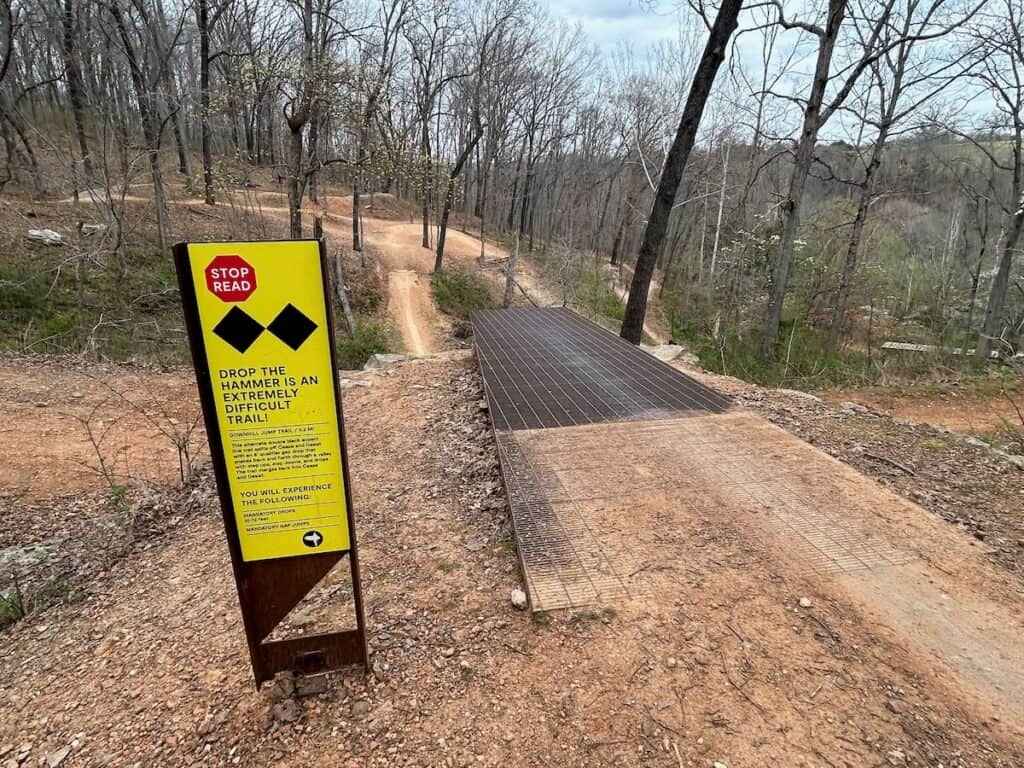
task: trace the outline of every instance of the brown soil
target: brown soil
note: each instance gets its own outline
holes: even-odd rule
[[[279,707],[272,687],[257,695],[252,686],[221,524],[208,490],[201,496],[207,512],[157,539],[141,539],[133,552],[87,586],[86,599],[32,615],[6,632],[0,645],[0,760],[26,753],[31,762],[76,744],[61,766],[146,765],[360,766],[365,765],[640,765],[684,766],[837,765],[1017,766],[1024,759],[1020,720],[1008,715],[999,696],[979,701],[970,677],[939,677],[947,658],[926,659],[874,594],[840,577],[807,574],[768,520],[672,466],[686,493],[657,491],[670,478],[655,476],[651,491],[629,501],[631,515],[616,514],[627,501],[612,480],[628,470],[611,439],[607,476],[599,487],[615,494],[598,531],[610,547],[636,534],[634,577],[647,585],[639,597],[599,610],[532,620],[508,606],[518,575],[475,363],[426,360],[408,364],[344,395],[369,623],[373,673],[333,675],[327,694],[298,700],[293,714]],[[912,545],[936,582],[893,593],[897,605],[910,605],[920,589],[942,590],[961,606],[997,603],[999,617],[1020,600],[1018,583],[990,568],[964,536],[909,504],[898,514],[879,516],[880,497],[855,472],[811,450],[767,424],[749,432],[754,452],[795,459],[806,470],[801,493],[817,492],[822,471],[841,484],[855,520],[891,544]],[[174,402],[191,387],[191,375],[88,368],[67,375],[98,375],[116,386],[125,375],[156,398]],[[973,614],[959,625],[973,638],[997,625]],[[53,371],[17,362],[17,376],[49,379]],[[36,411],[13,411],[31,437]],[[349,623],[330,602],[324,608],[336,625]],[[655,472],[672,456],[650,450]],[[52,460],[41,455],[38,471],[48,470]],[[790,417],[816,423],[794,409]]]
[[[377,256],[383,270],[410,273],[389,281],[389,312],[401,334],[405,349],[412,355],[422,355],[445,348],[437,331],[446,324],[438,316],[430,291],[429,276],[434,264],[434,250],[421,247],[422,230],[413,205],[388,194],[364,195],[363,222],[365,246]],[[251,190],[237,195],[234,203],[260,222],[261,232],[238,232],[234,236],[285,237],[288,218],[287,196],[283,191]],[[319,203],[325,231],[332,246],[339,246],[349,253],[352,236],[352,195],[322,195]],[[480,239],[459,230],[455,222],[449,225],[446,237],[445,262],[448,267],[474,267],[480,256]],[[186,196],[172,196],[171,202],[176,206],[183,206],[195,217],[223,215],[223,209],[210,209],[199,199]],[[125,197],[125,202],[139,206],[152,205],[152,199],[133,194]],[[499,257],[505,255],[489,242],[484,249],[485,257]],[[311,202],[302,211],[307,222],[315,213]],[[74,200],[67,198],[49,203],[71,204]]]
[[[947,391],[925,395],[905,395],[858,390],[825,393],[824,397],[830,402],[840,403],[846,401],[851,401],[905,420],[942,426],[960,432],[975,434],[985,434],[1002,429],[1008,424],[1024,430],[1024,425],[1011,403],[1001,395],[982,395],[968,391],[962,392],[954,388]],[[1018,401],[1024,411],[1024,399],[1017,396]]]
[[[438,348],[432,330],[440,320],[432,302],[428,286],[423,285],[430,279],[424,275],[408,270],[391,270],[389,274],[389,311],[401,331],[407,354],[414,356],[422,356]]]
[[[193,457],[206,444],[194,381],[180,374],[165,374],[120,367],[81,367],[53,360],[7,358],[0,361],[0,386],[6,394],[0,403],[0,433],[3,437],[0,458],[4,479],[3,494],[33,500],[104,485],[100,459],[108,465],[111,479],[120,484],[142,481],[164,485],[179,479],[177,440],[184,440],[194,424],[190,442]]]

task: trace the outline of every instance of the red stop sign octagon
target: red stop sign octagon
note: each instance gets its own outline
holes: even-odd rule
[[[217,255],[205,269],[206,284],[209,291],[225,302],[237,302],[246,301],[257,287],[255,269],[239,255]]]

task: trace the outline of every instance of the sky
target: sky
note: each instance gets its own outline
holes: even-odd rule
[[[639,58],[645,56],[651,45],[661,41],[674,41],[679,39],[679,13],[693,14],[684,0],[546,0],[552,16],[574,24],[579,23],[592,44],[598,48],[601,59],[612,63],[617,49],[626,43]],[[802,33],[791,31],[780,36],[776,55],[782,57],[788,53],[786,46],[799,45],[799,54],[792,63],[794,75],[788,77],[788,87],[801,92],[813,70],[815,46]],[[760,71],[761,32],[748,31],[740,35],[736,44],[741,63],[749,72]],[[991,112],[994,104],[989,96],[972,92],[969,98],[954,99],[966,105],[961,107],[965,119],[972,119]],[[854,132],[840,115],[822,131],[822,140],[854,139]],[[741,20],[741,29],[751,26],[752,18],[745,13]],[[815,7],[817,0],[804,0],[811,4],[803,10]],[[798,122],[800,111],[795,109],[794,119]],[[796,0],[795,6],[800,8],[801,0]],[[795,13],[799,17],[804,18],[805,13]]]
[[[639,50],[660,40],[670,40],[676,37],[676,5],[656,0],[642,3],[637,0],[549,0],[549,7],[553,15],[573,23],[579,22],[591,41],[600,48],[603,55],[608,56],[619,42],[627,41]]]

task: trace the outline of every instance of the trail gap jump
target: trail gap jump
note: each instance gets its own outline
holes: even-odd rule
[[[819,450],[749,412],[732,406],[726,397],[566,309],[483,310],[472,315],[474,336],[511,509],[525,584],[533,611],[612,607],[627,603],[660,613],[672,605],[689,564],[698,561],[692,531],[708,520],[730,529],[741,544],[819,591],[828,591],[863,620],[885,625],[939,676],[952,672],[980,697],[1018,715],[1024,712],[1024,644],[1020,636],[1020,601],[976,548],[933,516]]]

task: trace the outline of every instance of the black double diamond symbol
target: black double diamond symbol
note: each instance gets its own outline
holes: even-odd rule
[[[243,354],[251,346],[264,330],[263,326],[244,311],[235,305],[214,328],[213,332],[237,350]]]
[[[269,325],[267,329],[294,350],[298,349],[313,332],[317,328],[316,324],[295,307],[289,303]]]
[[[235,305],[212,330],[216,335],[241,353],[245,352],[266,329],[294,350],[298,350],[318,326],[293,305],[289,303],[266,328],[243,310]]]

